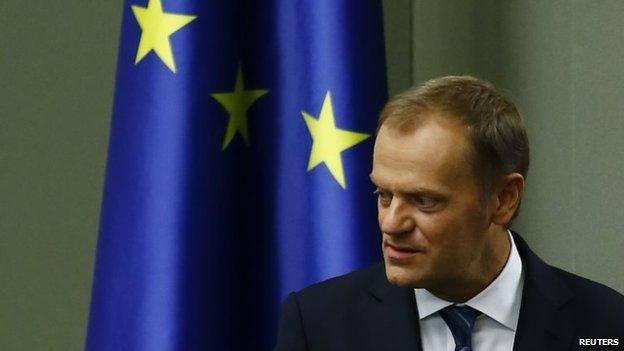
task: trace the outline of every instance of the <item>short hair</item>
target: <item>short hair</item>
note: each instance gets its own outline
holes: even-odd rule
[[[384,107],[379,118],[378,129],[383,125],[400,130],[410,130],[416,127],[418,119],[426,113],[440,113],[451,118],[459,118],[467,128],[472,151],[471,160],[478,183],[483,187],[484,198],[489,195],[496,178],[504,174],[516,172],[526,178],[529,166],[529,146],[525,125],[515,105],[499,93],[491,83],[471,76],[446,76],[427,81],[413,87],[393,97]]]

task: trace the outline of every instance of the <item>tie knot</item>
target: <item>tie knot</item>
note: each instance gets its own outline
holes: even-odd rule
[[[456,346],[456,350],[464,350],[468,351],[471,350],[472,332],[476,318],[482,313],[477,310],[468,306],[463,306],[451,305],[439,311],[440,315],[444,319],[452,333]]]

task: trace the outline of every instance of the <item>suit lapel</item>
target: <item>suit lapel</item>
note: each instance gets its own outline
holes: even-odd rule
[[[525,278],[523,293],[513,351],[540,350],[556,351],[569,349],[572,339],[574,317],[566,304],[574,298],[569,289],[562,283],[551,268],[531,251],[526,243],[518,234],[513,233],[514,239],[523,263]],[[365,306],[360,306],[367,311],[361,315],[367,316],[363,330],[371,334],[361,336],[367,341],[363,349],[422,350],[418,313],[413,289],[393,286],[387,281],[383,263],[373,271],[366,289],[369,297]]]
[[[554,273],[552,268],[535,255],[519,235],[513,233],[515,242],[523,262],[525,278],[518,325],[514,342],[514,351],[535,350],[567,350],[572,342],[572,335],[573,329],[572,322],[574,317],[566,305],[573,297],[570,291],[560,281]]]
[[[406,350],[421,350],[420,332],[418,320],[418,313],[415,299],[414,290],[410,288],[402,288],[394,286],[387,281],[383,264],[376,271],[367,288],[367,292],[370,296],[367,315],[371,316],[370,321],[375,327],[374,335],[371,339],[381,340],[383,343],[378,345],[383,348],[373,347],[369,349]]]

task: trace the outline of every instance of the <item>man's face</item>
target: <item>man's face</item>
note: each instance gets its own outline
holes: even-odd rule
[[[467,131],[460,121],[437,115],[424,115],[413,131],[400,131],[382,125],[376,140],[371,178],[378,188],[378,219],[383,238],[382,245],[387,277],[392,283],[402,286],[436,289],[451,286],[476,267],[478,258],[483,255],[487,245],[488,218],[481,196],[481,189],[478,185],[469,161],[469,143]]]

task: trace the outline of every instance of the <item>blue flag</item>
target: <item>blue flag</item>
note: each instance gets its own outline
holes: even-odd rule
[[[281,301],[289,292],[381,260],[381,253],[374,190],[369,180],[377,115],[386,99],[386,85],[381,10],[380,1],[299,0],[217,1],[134,0],[125,2],[108,158],[86,350],[270,350],[274,345]]]

